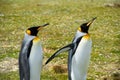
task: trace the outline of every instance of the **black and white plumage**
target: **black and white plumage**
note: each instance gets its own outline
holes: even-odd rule
[[[90,57],[92,42],[92,41],[88,32],[89,28],[89,27],[93,22],[96,18],[93,18],[93,19],[86,23],[84,23],[79,27],[73,40],[72,43],[71,43],[55,52],[46,62],[46,64],[48,63],[55,57],[59,54],[65,51],[69,51],[68,58],[68,79],[71,80],[86,80],[88,65],[89,65]]]
[[[48,24],[48,23],[41,26],[31,27],[26,30],[23,41],[22,40],[22,44],[19,56],[19,68],[20,80],[40,80],[40,72],[42,65],[43,53],[40,40],[37,36],[37,34],[41,28],[48,25]]]

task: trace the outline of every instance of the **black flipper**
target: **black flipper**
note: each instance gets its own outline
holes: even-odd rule
[[[19,57],[19,70],[20,76],[20,80],[30,80],[30,72],[29,59],[28,60],[31,49],[32,45],[32,41],[28,41],[26,42],[24,44],[24,41],[22,45],[21,50]]]
[[[59,54],[63,52],[67,51],[73,48],[74,46],[73,42],[72,44],[68,44],[68,45],[63,47],[57,51],[47,60],[45,64],[47,64],[54,58]]]
[[[71,71],[72,59],[74,50],[72,48],[69,52],[68,59],[68,80],[72,80],[71,77]]]
[[[73,56],[80,41],[81,41],[82,37],[79,37],[75,42],[63,47],[57,51],[47,60],[45,64],[47,64],[54,58],[59,54],[66,51],[69,51],[68,60],[68,79],[71,80],[72,80],[71,77],[71,72],[72,58]],[[74,40],[73,39],[73,41],[74,41]]]

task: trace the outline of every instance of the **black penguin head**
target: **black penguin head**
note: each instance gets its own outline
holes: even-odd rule
[[[33,36],[37,36],[37,34],[39,30],[40,27],[39,26],[37,27],[31,27],[27,29],[26,33]]]
[[[45,24],[41,26],[37,26],[28,28],[26,31],[26,33],[33,36],[37,36],[38,33],[41,28],[46,26],[50,24],[48,23],[46,24]]]
[[[79,29],[81,32],[88,33],[89,28],[90,26],[96,18],[97,17],[94,18],[88,22],[87,23],[83,23],[82,26],[81,24]]]

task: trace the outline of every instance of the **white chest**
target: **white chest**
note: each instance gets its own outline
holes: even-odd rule
[[[33,45],[31,49],[30,57],[29,57],[30,71],[30,80],[40,80],[40,72],[42,67],[43,53],[42,48],[40,42],[36,42],[38,43],[33,43]]]
[[[72,80],[86,80],[86,76],[89,63],[91,50],[92,43],[91,39],[86,40],[88,39],[82,39],[80,43],[79,43],[75,53],[73,56],[72,61],[72,73],[71,71],[72,75],[70,76],[72,76]]]

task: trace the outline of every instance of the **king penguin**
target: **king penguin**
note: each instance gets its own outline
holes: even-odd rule
[[[91,51],[92,45],[92,41],[90,37],[90,34],[88,32],[90,26],[96,18],[96,17],[91,20],[85,23],[84,23],[79,27],[73,40],[72,43],[69,44],[63,47],[57,51],[47,60],[45,64],[49,63],[51,60],[59,54],[65,51],[69,51],[68,58],[68,79],[71,80],[86,80],[87,72],[89,64]]]
[[[40,73],[42,65],[43,53],[40,40],[37,35],[39,31],[40,29],[41,31],[41,28],[46,26],[50,24],[48,23],[46,24],[45,24],[41,26],[37,26],[28,28],[25,33],[24,38],[22,42],[22,44],[19,56],[19,70],[20,80],[40,80]]]

